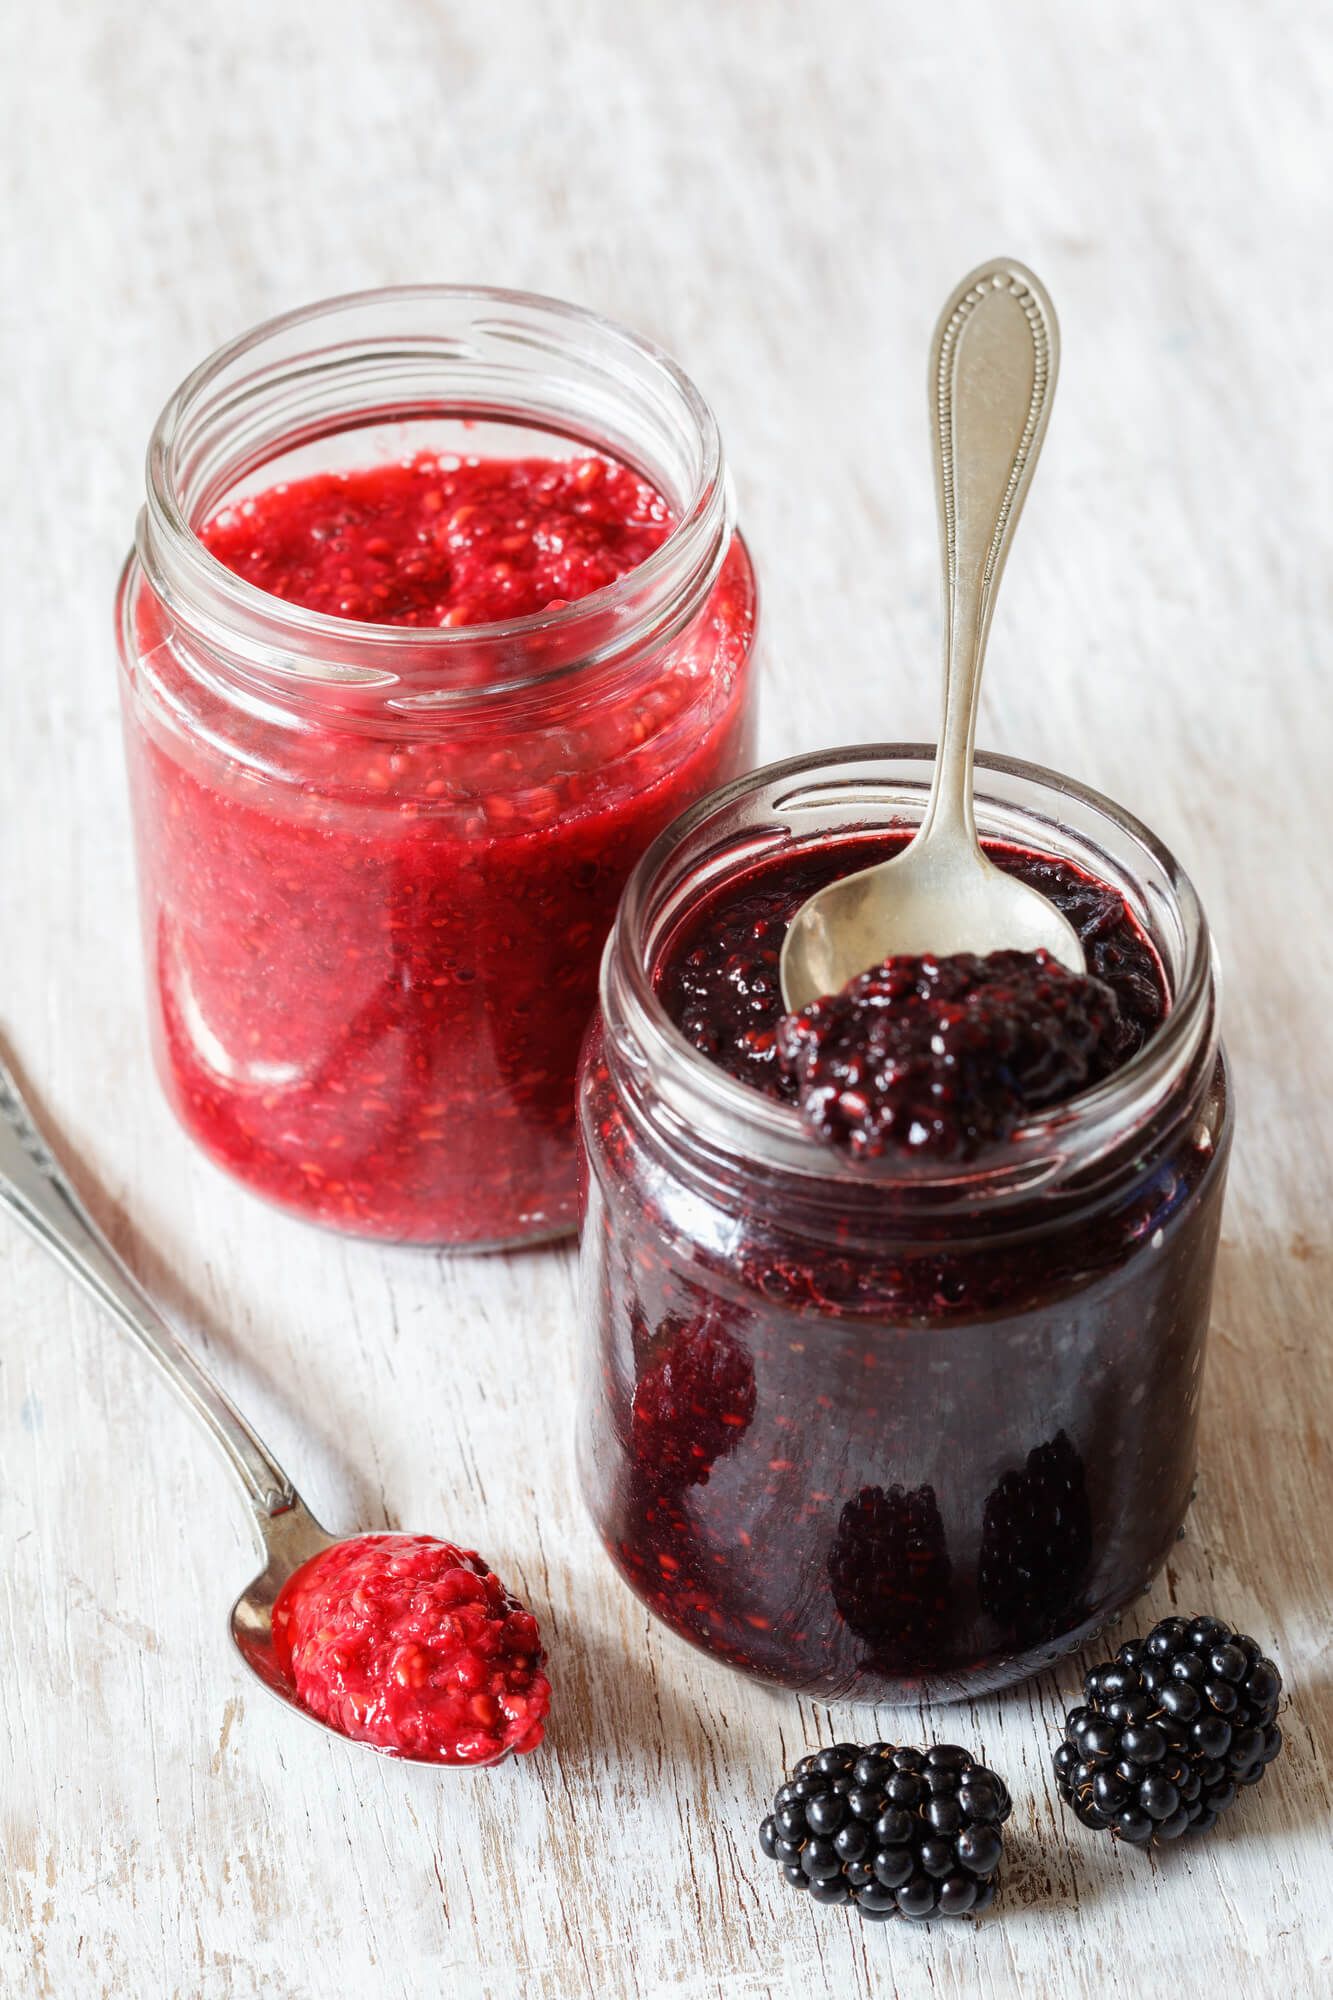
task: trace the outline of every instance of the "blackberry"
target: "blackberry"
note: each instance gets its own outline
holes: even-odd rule
[[[978,1588],[981,1607],[1025,1644],[1051,1638],[1077,1620],[1073,1614],[1092,1550],[1092,1521],[1082,1458],[1063,1430],[1028,1454],[1025,1465],[1006,1472],[986,1500],[978,1568]]]
[[[733,1450],[753,1418],[756,1404],[755,1372],[749,1352],[735,1336],[706,1313],[690,1321],[671,1315],[660,1324],[654,1344],[659,1356],[639,1378],[632,1403],[632,1444],[636,1460],[660,1479],[681,1486],[706,1483],[716,1461]]]
[[[1001,1827],[1013,1808],[1005,1783],[960,1746],[941,1743],[924,1750],[879,1742],[863,1747],[843,1743],[803,1758],[774,1796],[773,1810],[759,1826],[760,1845],[791,1886],[808,1891],[817,1902],[854,1904],[863,1918],[878,1921],[900,1916],[918,1919],[980,1913],[992,1903],[1002,1850]]]
[[[947,1617],[952,1569],[934,1488],[928,1485],[909,1491],[896,1484],[888,1489],[867,1486],[843,1506],[826,1565],[836,1606],[848,1627],[867,1644],[875,1661],[906,1671],[932,1656]]]
[[[1059,1794],[1084,1825],[1135,1844],[1150,1844],[1208,1830],[1236,1800],[1239,1789],[1258,1782],[1283,1745],[1275,1718],[1282,1684],[1280,1674],[1253,1639],[1208,1616],[1168,1618],[1086,1674],[1083,1703],[1070,1711],[1053,1761]]]
[[[1027,1114],[1062,1102],[1111,1071],[1120,1023],[1115,992],[1100,979],[1072,973],[1044,952],[1000,951],[987,955],[895,956],[853,979],[843,990],[782,1018],[777,1027],[778,1060],[784,1073],[795,1081],[801,1113],[816,1136],[859,1157],[876,1157],[889,1150],[966,1160],[987,1146],[1005,1140]]]

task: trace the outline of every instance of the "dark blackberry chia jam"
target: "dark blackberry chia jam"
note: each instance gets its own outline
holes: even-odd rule
[[[919,815],[929,768],[921,752],[885,751],[804,760],[745,778],[677,821],[635,872],[613,938],[583,1069],[585,1358],[579,1463],[589,1507],[630,1586],[677,1632],[743,1671],[827,1698],[889,1699],[974,1693],[1022,1678],[1077,1644],[1150,1582],[1186,1513],[1230,1121],[1206,926],[1189,882],[1151,835],[1108,803],[1033,768],[983,759],[977,819],[996,859],[1052,896],[1083,936],[1090,970],[1115,989],[1124,1028],[1111,1075],[973,1160],[849,1159],[805,1131],[776,1062],[777,960],[787,921],[810,892],[901,844]]]

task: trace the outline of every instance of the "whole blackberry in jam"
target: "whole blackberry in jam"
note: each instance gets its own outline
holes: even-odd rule
[[[842,1743],[801,1759],[775,1795],[772,1810],[758,1828],[762,1851],[779,1865],[787,1882],[823,1903],[853,1903],[864,1918],[880,1921],[903,1915],[917,1920],[980,1913],[992,1903],[1002,1851],[1001,1827],[1013,1808],[1004,1782],[959,1745],[942,1744],[922,1749],[878,1743],[862,1747]]]
[[[823,1140],[867,1159],[894,1150],[962,1161],[1010,1135],[1026,1116],[1066,1100],[1114,1068],[1120,1009],[1112,988],[1095,978],[1070,972],[1044,952],[998,951],[988,955],[894,956],[852,980],[841,992],[781,1018],[777,1031],[778,1064],[794,1084],[805,1123]]]
[[[1092,1523],[1082,1458],[1064,1430],[1029,1453],[1024,1466],[1006,1471],[986,1500],[978,1568],[978,1590],[982,1609],[1025,1643],[1052,1636],[1071,1622],[1092,1549]]]
[[[1275,1718],[1282,1684],[1280,1674],[1253,1639],[1208,1616],[1164,1619],[1143,1639],[1131,1640],[1085,1677],[1085,1702],[1070,1711],[1053,1761],[1059,1793],[1083,1824],[1134,1844],[1149,1844],[1207,1830],[1234,1804],[1240,1789],[1257,1783],[1282,1748],[1282,1735]]]
[[[695,1320],[667,1317],[658,1328],[653,1344],[656,1357],[640,1376],[632,1403],[632,1446],[639,1463],[665,1481],[679,1485],[705,1484],[716,1461],[733,1450],[754,1416],[756,1387],[752,1357],[739,1340],[712,1314],[705,1313]]]
[[[928,1485],[910,1491],[896,1485],[865,1487],[843,1506],[826,1565],[836,1607],[850,1629],[867,1644],[876,1663],[908,1671],[933,1654],[947,1616],[952,1568],[934,1488]]]

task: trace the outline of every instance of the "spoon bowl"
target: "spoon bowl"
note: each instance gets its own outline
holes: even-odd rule
[[[921,827],[904,853],[827,886],[805,902],[790,924],[779,961],[783,998],[789,1012],[804,1008],[890,956],[1044,950],[1075,973],[1086,970],[1083,949],[1074,929],[1044,896],[991,863],[980,846],[975,827],[972,765],[980,682],[995,594],[1045,433],[1058,369],[1059,334],[1053,307],[1038,279],[1022,265],[1002,258],[977,268],[957,286],[938,317],[929,374],[945,608],[945,686],[941,733],[931,793]]]
[[[1045,951],[1073,972],[1085,971],[1085,955],[1076,931],[1048,899],[989,860],[979,847],[923,842],[919,833],[903,853],[833,882],[807,900],[791,921],[782,949],[780,969],[785,1006],[794,1012],[840,989],[861,972],[892,955],[941,956],[965,952],[983,955],[1000,950]]]
[[[294,1573],[312,1558],[346,1538],[331,1536],[297,1498],[290,1507],[271,1518],[263,1538],[267,1560],[265,1567],[238,1596],[230,1615],[230,1634],[237,1651],[268,1692],[309,1721],[326,1730],[330,1726],[301,1703],[291,1676],[278,1659],[273,1634],[273,1612],[280,1594]]]

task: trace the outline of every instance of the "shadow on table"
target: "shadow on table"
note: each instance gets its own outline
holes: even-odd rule
[[[1333,1450],[1327,1436],[1333,1399],[1333,1352],[1327,1339],[1327,1289],[1333,1273],[1333,1247],[1294,1231],[1281,1234],[1246,1216],[1224,1241],[1219,1258],[1200,1440],[1200,1488],[1213,1568],[1226,1568],[1281,1623],[1296,1610],[1322,1634],[1330,1634],[1329,1604],[1333,1599],[1333,1541],[1326,1529],[1333,1507]],[[1269,1650],[1277,1635],[1256,1630],[1254,1637]],[[1217,1615],[1228,1617],[1228,1606],[1219,1600]]]
[[[716,1749],[725,1730],[725,1710],[681,1692],[671,1661],[651,1642],[628,1646],[618,1635],[565,1626],[561,1639],[551,1641],[548,1665],[554,1691],[551,1737],[565,1771],[574,1778],[609,1769],[648,1776],[656,1785],[668,1768],[685,1780]]]

